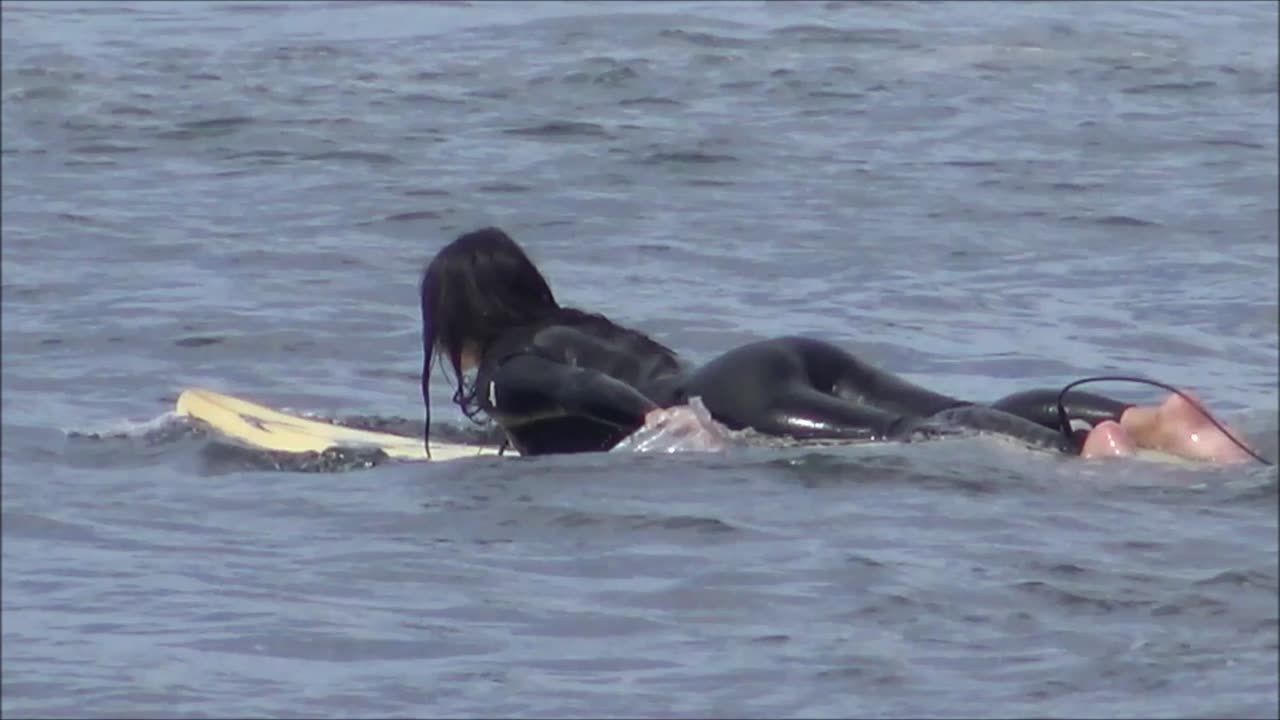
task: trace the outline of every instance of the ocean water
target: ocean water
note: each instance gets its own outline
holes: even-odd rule
[[[1274,717],[1278,711],[1277,471],[1259,466],[1217,467],[1059,458],[979,437],[907,446],[751,448],[674,456],[604,455],[423,464],[282,457],[240,449],[168,415],[181,388],[200,385],[325,417],[419,432],[417,274],[436,249],[463,231],[496,223],[526,246],[563,300],[644,330],[697,361],[749,340],[793,332],[824,337],[929,387],[978,401],[1100,373],[1138,374],[1189,388],[1274,459],[1277,445],[1277,6],[1273,3],[976,3],[4,2],[3,8],[2,200],[3,714],[7,717],[891,717]],[[434,415],[455,438],[475,436],[437,379]],[[1097,387],[1130,400],[1160,399],[1140,387]]]

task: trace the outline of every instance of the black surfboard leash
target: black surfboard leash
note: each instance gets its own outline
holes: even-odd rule
[[[1229,431],[1210,413],[1202,405],[1180,389],[1158,381],[1143,378],[1126,376],[1096,376],[1081,379],[1070,383],[1063,388],[1057,398],[1057,407],[1060,429],[1067,437],[1072,437],[1072,431],[1064,400],[1066,393],[1073,388],[1084,384],[1100,382],[1130,382],[1150,385],[1173,393],[1181,397],[1202,413],[1215,427],[1226,435],[1234,444],[1263,465],[1270,466],[1274,464],[1262,457],[1237,438]]]

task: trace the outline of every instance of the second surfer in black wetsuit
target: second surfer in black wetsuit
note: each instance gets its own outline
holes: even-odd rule
[[[998,432],[1040,447],[1076,454],[1117,438],[1195,458],[1235,460],[1230,447],[1216,442],[1175,395],[1160,407],[1137,407],[1091,393],[1073,392],[1065,396],[1068,415],[1107,432],[1105,440],[1094,441],[1095,432],[1068,437],[1058,431],[1057,390],[1021,392],[984,406],[933,392],[866,364],[835,345],[809,338],[786,337],[756,342],[731,350],[699,368],[688,367],[672,350],[639,332],[618,325],[600,315],[560,306],[540,272],[516,243],[496,227],[463,234],[439,252],[424,271],[421,286],[424,356],[422,391],[430,424],[429,378],[436,353],[447,360],[455,381],[454,402],[471,418],[484,414],[499,424],[521,455],[606,451],[643,425],[652,412],[700,398],[715,419],[733,429],[751,428],[765,434],[808,439],[910,439],[967,430]],[[474,382],[464,379],[474,369]]]

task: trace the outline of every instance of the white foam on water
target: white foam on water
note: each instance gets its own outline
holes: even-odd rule
[[[115,420],[98,427],[92,427],[81,429],[64,428],[64,432],[69,436],[84,436],[126,438],[142,438],[171,428],[177,425],[190,423],[190,420],[174,411],[166,411],[151,419],[139,421],[124,419]]]

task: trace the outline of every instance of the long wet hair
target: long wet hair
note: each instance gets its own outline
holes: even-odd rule
[[[542,274],[517,243],[499,228],[488,227],[461,235],[439,251],[424,270],[420,284],[423,354],[421,385],[427,427],[424,439],[429,457],[430,411],[430,374],[437,354],[447,360],[455,390],[451,400],[474,422],[481,411],[475,385],[465,380],[462,365],[463,355],[469,345],[481,358],[495,341],[511,330],[551,324],[589,325],[612,334],[625,334],[638,339],[652,349],[675,357],[675,352],[638,332],[622,328],[601,315],[560,306]]]

